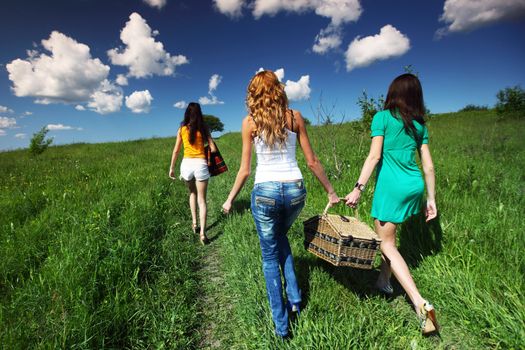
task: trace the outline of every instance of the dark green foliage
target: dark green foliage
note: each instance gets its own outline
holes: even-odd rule
[[[44,152],[52,142],[54,140],[51,138],[45,139],[47,134],[49,130],[45,125],[41,130],[33,134],[33,136],[30,141],[29,150],[30,154],[34,156],[38,155]]]
[[[204,121],[208,127],[211,133],[212,132],[222,132],[224,129],[224,125],[221,120],[217,117],[212,115],[203,115]]]
[[[309,119],[305,117],[303,117],[304,121],[304,123],[306,126],[311,125],[311,121]]]
[[[405,65],[403,68],[404,73],[412,74],[416,76],[417,77],[419,77],[419,72],[417,72],[412,64],[408,64],[410,65]]]
[[[501,118],[525,118],[525,91],[519,86],[517,85],[513,87],[508,87],[500,91],[496,94],[498,101],[495,107],[498,114]]]
[[[459,110],[459,112],[463,112],[478,111],[486,111],[488,110],[488,106],[481,106],[472,104],[468,104],[463,108]]]
[[[362,96],[359,97],[357,103],[361,109],[361,120],[363,127],[367,130],[369,129],[372,121],[373,116],[379,111],[383,110],[385,100],[382,94],[377,100],[373,97],[369,97],[365,90],[363,91]]]

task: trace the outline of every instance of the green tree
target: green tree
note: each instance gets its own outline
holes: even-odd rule
[[[33,134],[33,136],[30,141],[29,150],[31,154],[35,156],[40,154],[44,152],[52,142],[54,140],[51,138],[46,139],[46,136],[49,131],[49,130],[46,125],[37,132]]]
[[[518,85],[512,87],[508,87],[500,91],[496,94],[498,101],[495,107],[498,115],[502,118],[511,117],[521,118],[525,117],[525,91]]]
[[[203,115],[204,121],[208,127],[211,133],[212,132],[222,132],[224,129],[224,125],[218,117],[211,115]]]

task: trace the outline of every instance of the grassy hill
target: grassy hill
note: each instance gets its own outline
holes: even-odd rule
[[[39,157],[30,159],[26,151],[0,152],[0,343],[7,348],[224,348],[343,349],[350,348],[419,349],[524,348],[525,331],[525,259],[524,216],[525,122],[521,120],[498,121],[492,110],[437,115],[429,122],[430,144],[436,169],[439,219],[428,226],[417,216],[399,230],[399,244],[423,295],[435,304],[442,327],[441,338],[421,338],[415,316],[397,284],[394,298],[384,299],[371,288],[377,272],[332,267],[303,250],[301,220],[297,221],[289,233],[306,308],[293,325],[294,339],[284,344],[275,339],[267,302],[257,237],[249,209],[249,196],[253,177],[241,193],[231,216],[223,217],[219,210],[234,180],[240,157],[240,134],[223,135],[218,143],[231,171],[209,181],[210,245],[202,248],[190,229],[191,223],[184,184],[166,177],[174,139],[156,139],[117,143],[52,147]],[[369,135],[353,123],[340,126],[313,127],[309,130],[313,145],[341,197],[352,189],[369,146]],[[309,196],[300,219],[319,213],[326,205],[326,195],[299,157]],[[362,199],[358,214],[368,223],[372,196],[371,189]],[[350,214],[342,205],[332,210]]]

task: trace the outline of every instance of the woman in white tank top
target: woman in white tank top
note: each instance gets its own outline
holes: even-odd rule
[[[328,199],[331,204],[339,203],[339,199],[326,175],[322,166],[311,147],[302,115],[297,111],[288,110],[288,100],[283,86],[272,71],[263,71],[256,74],[249,83],[247,95],[248,116],[244,118],[242,125],[242,151],[241,164],[234,184],[227,199],[223,205],[223,212],[229,213],[233,202],[250,175],[252,151],[254,147],[257,157],[257,163],[254,187],[251,198],[251,208],[260,241],[267,292],[276,334],[284,338],[289,337],[288,316],[290,312],[299,312],[301,299],[301,294],[297,283],[290,246],[286,234],[304,206],[306,194],[301,173],[296,160],[296,143],[299,142],[309,168],[322,184],[328,195]],[[284,303],[281,279],[281,272],[284,276],[288,302]]]

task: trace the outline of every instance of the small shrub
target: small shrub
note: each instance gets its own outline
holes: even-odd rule
[[[502,118],[523,118],[525,115],[525,91],[519,86],[517,85],[513,87],[508,87],[500,91],[496,94],[498,101],[495,107],[498,115]]]
[[[308,119],[309,118],[303,117],[304,121],[304,124],[308,126],[309,125],[311,125],[311,121]]]
[[[461,112],[478,111],[484,111],[488,110],[488,106],[481,106],[472,104],[468,104],[463,108],[458,111]]]
[[[359,97],[357,103],[361,109],[361,121],[365,130],[367,130],[370,128],[373,116],[379,111],[383,109],[384,103],[384,98],[382,94],[377,100],[372,97],[369,97],[366,91],[363,91],[362,96]]]
[[[35,156],[40,154],[44,152],[52,142],[54,140],[51,138],[45,139],[47,134],[49,130],[45,125],[41,130],[33,134],[33,136],[30,141],[29,150],[31,154]]]

